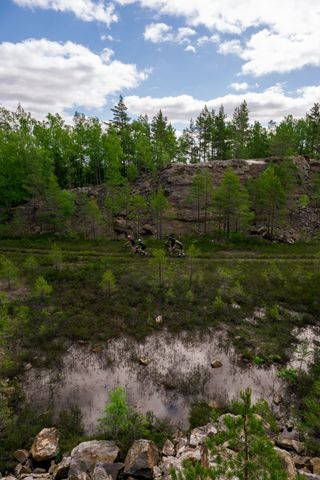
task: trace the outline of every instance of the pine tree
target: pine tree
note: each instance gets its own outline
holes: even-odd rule
[[[114,275],[112,271],[110,270],[106,270],[103,275],[100,284],[100,286],[105,293],[106,293],[107,297],[110,297],[113,292],[115,292],[116,288],[116,280]]]
[[[246,390],[240,393],[240,400],[233,403],[233,410],[237,415],[225,415],[223,428],[210,440],[209,447],[217,465],[213,467],[206,467],[199,464],[187,463],[182,472],[174,472],[173,480],[203,480],[207,479],[218,480],[222,478],[237,478],[243,480],[287,480],[287,474],[284,469],[271,441],[268,437],[261,414],[268,415],[268,407],[265,401],[253,405],[250,390]]]
[[[163,235],[163,220],[165,212],[170,208],[170,204],[166,196],[165,196],[163,188],[161,186],[156,192],[151,195],[150,200],[150,205],[152,213],[156,223],[157,239],[161,239]]]
[[[233,157],[240,159],[244,159],[248,158],[248,150],[249,128],[249,112],[246,100],[244,100],[235,110],[233,115],[232,126],[232,141]]]
[[[219,221],[227,238],[230,237],[231,232],[238,232],[245,231],[253,218],[253,213],[250,211],[248,191],[242,186],[239,178],[232,169],[227,169],[224,175],[220,185],[215,192],[214,199],[214,212],[218,215]]]
[[[312,156],[319,158],[320,154],[320,103],[316,102],[307,114],[306,118],[309,129],[308,141],[309,153]]]
[[[269,166],[262,172],[255,183],[256,201],[257,216],[259,221],[265,224],[268,230],[268,234],[270,238],[273,238],[275,228],[285,216],[286,198],[286,194],[279,177],[276,173],[274,166]]]
[[[166,166],[171,163],[174,159],[176,155],[177,151],[177,143],[174,130],[171,124],[169,124],[167,118],[163,115],[161,109],[153,119],[151,125],[152,152],[153,160],[154,165],[156,170],[160,169]]]
[[[230,126],[226,122],[226,115],[224,111],[224,107],[222,105],[219,109],[218,115],[216,115],[215,120],[216,142],[216,147],[215,158],[219,160],[225,160],[230,158],[231,141],[230,139],[231,133]]]
[[[203,221],[204,234],[206,234],[208,229],[209,213],[210,209],[213,203],[213,195],[214,191],[213,186],[213,181],[212,174],[208,168],[206,168],[201,170],[198,174],[194,175],[192,181],[191,190],[189,195],[189,199],[190,203],[196,207],[197,212],[197,216],[198,230],[200,234],[201,228],[201,224]]]

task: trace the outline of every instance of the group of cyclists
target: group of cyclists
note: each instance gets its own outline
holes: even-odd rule
[[[172,234],[167,236],[165,244],[168,251],[170,255],[176,255],[179,257],[184,257],[185,255],[184,250],[183,243],[175,238],[175,235]],[[127,245],[130,250],[132,254],[138,254],[142,256],[148,256],[147,248],[146,244],[141,239],[135,240],[133,236],[127,234]]]

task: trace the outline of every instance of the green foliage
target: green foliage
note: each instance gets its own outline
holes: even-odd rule
[[[306,208],[310,203],[310,199],[308,195],[304,194],[300,196],[298,200],[298,206],[304,208]]]
[[[63,264],[63,254],[60,246],[55,243],[52,247],[49,253],[49,260],[50,262],[54,267],[57,270],[61,269],[61,268]]]
[[[36,258],[37,257],[32,256],[28,256],[25,261],[24,264],[24,266],[25,268],[33,273],[39,268],[39,264]]]
[[[87,201],[86,208],[86,214],[89,221],[90,229],[89,234],[89,238],[91,238],[95,239],[97,235],[98,227],[102,225],[104,221],[104,219],[96,200],[94,199],[90,199]]]
[[[100,283],[100,286],[105,293],[106,293],[107,297],[111,296],[113,292],[115,292],[117,288],[115,276],[111,270],[106,270],[103,274],[102,279]]]
[[[0,277],[4,279],[7,283],[8,288],[11,288],[13,284],[17,283],[19,279],[19,271],[15,264],[7,258],[3,256],[0,259]]]
[[[135,227],[135,232],[137,236],[141,234],[141,229],[142,221],[145,216],[147,213],[147,203],[143,195],[139,194],[135,194],[134,196],[133,194],[131,201],[129,214],[129,218],[134,221]]]
[[[200,426],[206,425],[208,423],[212,420],[212,416],[214,411],[214,409],[208,405],[205,401],[198,401],[192,403],[190,407],[188,419],[189,425],[189,429],[191,430]]]
[[[201,170],[198,174],[194,175],[192,181],[191,190],[189,196],[189,201],[192,205],[196,207],[197,215],[198,228],[199,234],[201,231],[201,223],[203,223],[204,232],[202,233],[206,234],[208,229],[209,216],[210,210],[213,204],[213,194],[214,196],[213,179],[212,174],[209,169],[206,168]]]
[[[260,415],[263,411],[268,410],[266,404],[261,402],[257,404],[252,403],[250,390],[241,392],[239,401],[233,403],[232,409],[236,415],[224,415],[224,429],[210,439],[209,444],[210,449],[216,460],[216,467],[204,467],[199,464],[186,463],[183,472],[174,474],[173,478],[203,479],[207,478],[218,479],[227,476],[231,478],[236,477],[242,480],[254,480],[258,478],[262,480],[287,480],[287,475],[275,450],[273,445],[266,432],[263,419]],[[226,441],[229,448],[225,448]]]
[[[269,166],[261,173],[255,184],[255,202],[258,221],[266,225],[270,239],[273,237],[275,228],[278,226],[285,217],[286,209],[285,209],[287,200],[286,193],[279,177],[276,172],[275,168],[273,166]]]
[[[52,294],[53,288],[52,286],[48,284],[48,283],[43,276],[39,276],[36,280],[34,286],[34,292],[35,296],[42,298],[48,297]]]
[[[153,256],[154,257],[150,259],[150,263],[153,268],[154,266],[157,272],[158,279],[158,283],[159,287],[161,287],[163,283],[164,279],[164,275],[165,271],[168,266],[168,260],[165,251],[162,249],[156,249],[152,251]]]
[[[128,403],[126,390],[122,387],[117,387],[109,392],[109,402],[105,404],[104,414],[100,421],[100,429],[105,438],[113,440],[126,452],[135,439],[144,438],[151,439],[161,446],[166,438],[170,437],[171,429],[169,425],[156,419],[150,411],[146,417],[136,412]]]
[[[293,384],[295,384],[297,381],[298,377],[298,373],[296,369],[292,368],[285,368],[287,369],[282,369],[278,371],[278,377],[288,381]]]
[[[239,178],[232,169],[227,169],[224,175],[220,185],[215,192],[214,199],[214,210],[218,218],[218,224],[225,234],[229,239],[232,232],[245,232],[254,216],[250,209],[248,192],[241,184]]]
[[[151,195],[150,200],[150,206],[157,228],[156,233],[157,231],[157,238],[160,239],[163,237],[163,221],[165,213],[170,209],[170,203],[165,195],[162,187],[155,192]]]

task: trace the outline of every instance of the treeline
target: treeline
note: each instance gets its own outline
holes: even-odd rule
[[[248,107],[245,101],[235,109],[232,120],[227,119],[222,105],[218,112],[210,111],[205,107],[195,121],[191,120],[189,127],[185,129],[179,139],[175,130],[161,111],[150,121],[146,115],[132,121],[128,115],[126,106],[121,96],[119,102],[112,108],[113,118],[110,122],[102,122],[94,117],[87,117],[79,113],[74,114],[73,125],[67,125],[59,115],[48,115],[44,121],[38,121],[33,118],[20,107],[14,112],[0,108],[0,204],[8,209],[37,194],[42,194],[49,184],[56,182],[58,188],[67,189],[95,184],[102,184],[120,177],[132,181],[145,172],[155,172],[173,162],[187,162],[194,163],[233,158],[261,158],[273,155],[285,157],[291,155],[302,154],[316,157],[320,157],[320,103],[315,103],[304,119],[295,119],[290,115],[277,125],[272,120],[266,128],[258,122],[250,123]]]

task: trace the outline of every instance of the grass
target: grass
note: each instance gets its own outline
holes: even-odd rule
[[[105,344],[109,339],[126,336],[142,339],[154,332],[164,329],[175,334],[184,331],[205,333],[210,328],[225,331],[242,359],[262,367],[271,363],[285,365],[296,346],[295,329],[318,323],[320,308],[320,269],[317,255],[320,245],[315,243],[289,245],[239,239],[230,242],[214,241],[210,238],[185,239],[185,246],[195,243],[200,252],[193,262],[193,283],[189,284],[189,258],[170,258],[165,269],[163,285],[158,285],[158,271],[148,258],[130,256],[123,241],[89,241],[50,237],[19,239],[0,239],[0,251],[19,268],[19,282],[10,289],[1,278],[0,319],[0,378],[9,378],[9,408],[17,415],[24,403],[17,393],[20,376],[29,361],[34,366],[58,366],[65,351],[73,343],[84,341],[93,344]],[[34,292],[34,282],[42,275],[53,288],[53,294],[39,299]],[[99,287],[105,270],[111,270],[115,277],[116,290],[108,295]],[[51,264],[49,253],[53,243],[57,243],[63,251],[63,265],[57,269]],[[198,375],[195,371],[186,382],[179,385],[179,389],[187,394],[190,388],[194,388]],[[37,257],[38,267],[33,271],[25,267],[25,259],[31,255]],[[148,246],[150,250],[161,247],[161,242],[150,240]],[[159,325],[156,321],[157,315],[162,315],[163,321]],[[23,431],[25,436],[28,424]]]

